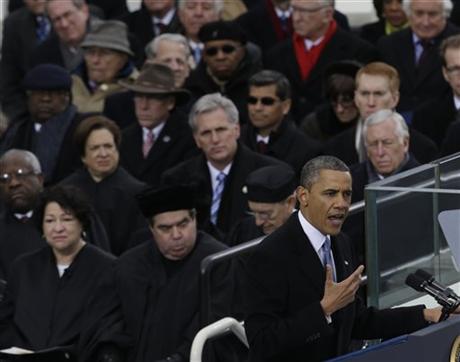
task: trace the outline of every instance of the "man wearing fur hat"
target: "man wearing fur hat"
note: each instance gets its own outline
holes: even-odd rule
[[[123,132],[122,141],[120,150],[121,164],[135,177],[153,186],[159,183],[161,174],[168,169],[197,153],[191,130],[186,121],[186,116],[180,111],[175,109],[177,105],[185,103],[189,100],[189,94],[186,90],[176,87],[173,72],[168,66],[159,64],[147,64],[143,68],[138,78],[133,81],[122,81],[121,85],[134,92],[134,105],[137,122],[127,127]]]
[[[131,337],[132,343],[126,353],[126,361],[137,362],[155,361],[188,362],[192,340],[200,328],[200,304],[199,281],[201,261],[210,254],[222,251],[227,247],[205,233],[197,230],[195,203],[195,196],[189,187],[181,186],[167,186],[159,188],[150,188],[139,195],[139,205],[150,226],[152,239],[147,240],[142,244],[128,251],[120,257],[114,273],[116,287],[110,288],[102,295],[100,300],[109,301],[110,305],[107,309],[101,308],[99,315],[103,315],[108,309],[115,310],[117,305],[121,307],[122,318],[126,326],[123,330]],[[214,286],[225,293],[227,279],[219,273],[216,277]],[[219,310],[225,300],[223,294],[213,295],[212,310]],[[93,308],[95,325],[103,325],[103,318],[98,317],[97,309]],[[95,332],[89,337],[94,339],[99,333]]]
[[[73,75],[73,83],[72,88],[73,102],[77,107],[80,112],[102,112],[104,106],[105,98],[109,95],[121,91],[122,87],[118,84],[118,80],[134,79],[138,73],[131,58],[134,56],[129,44],[127,28],[123,22],[112,20],[98,22],[86,36],[81,45],[84,52],[84,61],[78,69],[77,75]]]

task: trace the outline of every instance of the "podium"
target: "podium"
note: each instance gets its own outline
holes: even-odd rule
[[[76,358],[74,356],[72,347],[69,347],[57,347],[36,351],[30,354],[21,354],[19,355],[0,352],[0,362],[14,361],[23,362],[76,362]]]
[[[453,361],[460,361],[460,337],[460,320],[460,316],[452,316],[447,320],[430,326],[411,334],[398,337],[388,340],[380,344],[355,352],[332,359],[327,361],[332,362],[346,361],[349,362],[410,362],[417,362],[450,361],[452,350],[455,343],[456,349],[456,357]]]

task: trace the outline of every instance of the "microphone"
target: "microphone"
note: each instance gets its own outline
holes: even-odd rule
[[[447,319],[450,314],[460,305],[460,300],[458,296],[452,297],[442,291],[432,286],[428,281],[416,274],[409,274],[406,279],[406,284],[416,290],[421,292],[425,292],[431,296],[443,307],[441,316],[440,321]]]
[[[455,299],[460,300],[460,297],[450,288],[444,286],[436,281],[433,275],[429,274],[429,273],[422,269],[418,269],[417,271],[416,269],[415,275],[419,276],[425,280],[425,281],[436,289],[442,292],[446,295],[450,297]]]

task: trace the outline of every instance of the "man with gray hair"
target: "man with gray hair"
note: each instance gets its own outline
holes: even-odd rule
[[[228,232],[232,226],[244,216],[247,205],[247,201],[242,191],[246,178],[250,172],[262,167],[276,164],[280,161],[253,152],[238,142],[240,131],[238,110],[233,102],[217,93],[202,96],[194,105],[189,116],[189,121],[195,141],[202,154],[184,162],[164,173],[163,182],[170,184],[188,183],[196,187],[201,204],[198,208],[198,221],[204,230],[209,230],[215,235],[224,234]]]
[[[409,169],[418,166],[419,162],[409,153],[409,144],[410,138],[408,128],[404,119],[400,114],[389,109],[382,109],[372,114],[365,120],[363,128],[363,135],[367,156],[367,160],[351,167],[351,172],[353,180],[353,189],[352,202],[356,202],[363,199],[365,186],[370,183]]]
[[[187,39],[188,44],[192,53],[196,65],[201,61],[201,54],[204,47],[203,43],[199,39],[198,34],[202,26],[208,23],[221,19],[221,15],[224,5],[222,0],[178,0],[178,15],[184,29],[183,33]]]
[[[460,29],[447,22],[452,6],[451,0],[405,0],[403,5],[409,21],[409,27],[403,30],[380,39],[378,47],[382,60],[396,68],[401,79],[400,100],[397,110],[405,115],[406,120],[411,119],[414,109],[429,100],[448,91],[449,87],[442,74],[442,65],[439,47],[443,39],[460,32]]]
[[[168,66],[173,70],[175,81],[175,86],[179,88],[183,86],[191,70],[191,52],[186,38],[182,34],[166,33],[160,35],[147,44],[145,51],[147,56],[147,62],[160,63]]]
[[[317,105],[324,101],[322,87],[322,75],[325,69],[331,62],[352,59],[365,64],[377,58],[377,51],[373,46],[339,27],[334,17],[334,0],[291,0],[292,13],[293,35],[272,48],[265,56],[265,68],[276,70],[286,75],[291,83],[293,94],[293,102],[292,113],[295,120],[299,119],[314,110]]]

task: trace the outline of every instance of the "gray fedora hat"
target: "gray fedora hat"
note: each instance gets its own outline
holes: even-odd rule
[[[82,48],[95,47],[105,48],[114,50],[125,53],[134,57],[134,53],[132,52],[128,38],[128,30],[126,24],[120,21],[114,20],[108,20],[106,21],[96,21],[94,24],[86,35],[81,45]]]
[[[175,96],[177,103],[186,103],[190,98],[190,94],[188,90],[175,87],[174,76],[173,71],[166,65],[154,63],[145,63],[139,75],[136,79],[120,80],[119,84],[128,89],[138,93],[157,95],[171,95]]]

